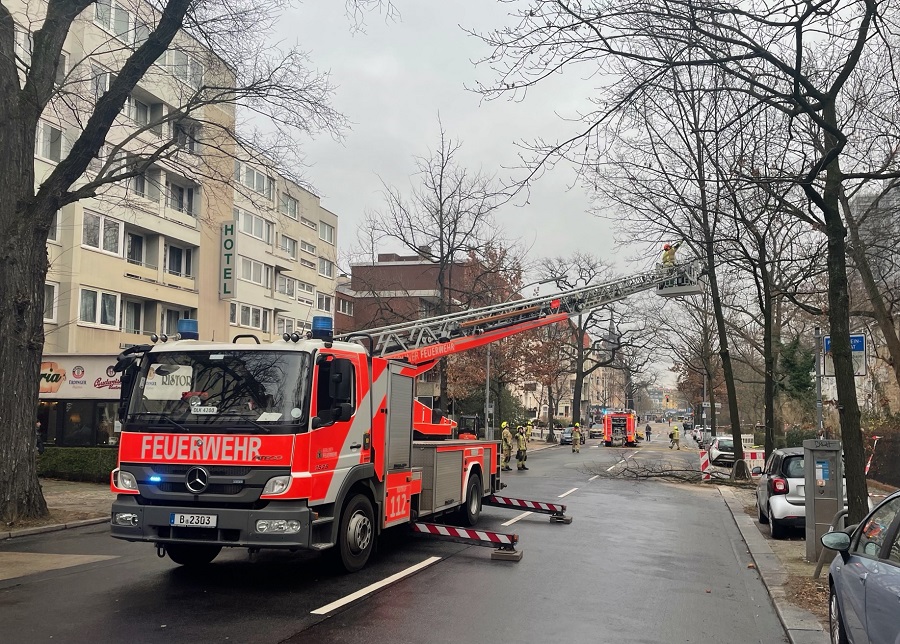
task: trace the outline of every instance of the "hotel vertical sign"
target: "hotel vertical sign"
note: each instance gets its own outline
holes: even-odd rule
[[[230,221],[222,223],[221,230],[220,267],[220,299],[225,300],[233,299],[234,295],[236,261],[237,257],[236,250],[236,240],[237,236],[236,232],[237,221]]]

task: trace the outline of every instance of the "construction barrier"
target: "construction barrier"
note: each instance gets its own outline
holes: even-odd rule
[[[765,454],[764,450],[750,450],[744,449],[744,459],[747,464],[750,471],[752,472],[753,468],[758,467],[763,470],[765,466]]]
[[[411,523],[412,531],[418,534],[443,540],[472,545],[497,548],[490,558],[511,561],[519,561],[522,557],[522,552],[516,550],[515,546],[518,542],[518,535],[471,529],[447,525],[418,522]]]
[[[550,522],[571,524],[572,519],[564,514],[567,506],[563,504],[551,503],[518,499],[496,495],[487,496],[483,501],[483,505],[496,507],[500,507],[514,509],[522,509],[537,513],[550,514]]]
[[[707,450],[699,450],[700,458],[700,467],[702,475],[702,480],[706,481],[711,480],[709,456]]]

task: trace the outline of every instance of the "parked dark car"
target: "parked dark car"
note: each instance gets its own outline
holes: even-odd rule
[[[896,644],[900,639],[900,536],[900,491],[887,498],[872,510],[861,523],[844,531],[827,533],[820,539],[823,545],[838,552],[829,569],[829,627],[832,644]]]

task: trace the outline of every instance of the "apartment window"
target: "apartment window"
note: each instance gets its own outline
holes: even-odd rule
[[[43,318],[44,322],[56,323],[57,319],[57,308],[59,285],[51,282],[45,282],[44,297],[44,305]]]
[[[119,294],[84,288],[80,292],[79,321],[114,328],[118,328]]]
[[[62,159],[63,147],[63,141],[62,130],[45,122],[41,121],[38,127],[38,144],[37,148],[41,157],[51,161],[58,162]]]
[[[304,251],[311,254],[316,255],[316,246],[305,241],[301,240],[300,248]]]
[[[60,55],[56,70],[55,81],[57,85],[63,85],[66,79],[66,76],[68,72],[68,54],[65,52],[61,52]]]
[[[135,195],[157,202],[159,201],[159,194],[160,170],[156,169],[148,169],[142,174],[132,177],[128,180],[130,189]]]
[[[281,235],[279,245],[281,249],[285,252],[291,257],[295,259],[297,258],[297,241],[285,235]]]
[[[143,126],[150,124],[150,105],[147,103],[129,96],[126,103],[126,108],[128,116],[137,124]]]
[[[309,298],[301,296],[298,296],[297,301],[302,304],[308,306],[312,307],[315,304],[313,300]]]
[[[126,300],[123,309],[123,331],[127,333],[139,334],[143,333],[144,308],[143,302]]]
[[[245,211],[240,211],[241,231],[249,235],[266,242],[271,243],[274,227],[272,223],[261,217],[257,216]]]
[[[321,311],[330,312],[332,309],[332,297],[323,293],[319,293],[317,296],[317,309]]]
[[[134,46],[136,48],[143,44],[148,39],[151,32],[151,27],[146,23],[136,19],[134,29]]]
[[[240,278],[247,281],[269,288],[272,282],[272,267],[245,257],[241,257],[241,273]]]
[[[14,46],[15,54],[23,62],[26,67],[30,66],[33,49],[33,42],[32,35],[28,29],[15,25],[14,30],[14,34],[15,42]]]
[[[168,273],[175,275],[187,277],[191,277],[193,272],[192,267],[193,252],[191,248],[184,248],[171,245],[167,245],[167,256],[166,269]]]
[[[304,225],[314,230],[318,229],[317,228],[317,224],[314,221],[301,217],[300,222]]]
[[[197,154],[199,150],[197,139],[199,135],[199,125],[195,124],[177,123],[173,125],[173,137],[178,148],[192,154]]]
[[[329,278],[334,278],[334,264],[330,261],[324,258],[320,257],[318,265],[318,273],[323,276]]]
[[[83,219],[83,230],[82,245],[116,255],[121,255],[120,250],[123,230],[121,222],[104,216],[85,211]]]
[[[305,292],[311,294],[315,293],[315,285],[299,280],[297,280],[297,286],[298,292]]]
[[[144,237],[141,235],[133,233],[128,233],[126,240],[126,258],[129,263],[139,265],[143,265],[144,261]]]
[[[111,0],[97,0],[95,4],[95,13],[94,20],[97,24],[114,33],[123,40],[128,41],[129,39],[130,13],[123,7],[117,3],[112,3]]]
[[[298,219],[299,209],[299,204],[298,200],[285,193],[281,193],[280,197],[279,206],[281,212],[295,220]]]
[[[295,320],[281,317],[276,317],[276,330],[279,335],[290,334],[294,332],[294,321]]]
[[[53,215],[50,226],[48,230],[48,241],[59,241],[59,226],[60,210],[57,210]]]
[[[319,238],[331,244],[334,244],[334,240],[335,228],[329,224],[319,221]]]
[[[91,69],[91,91],[95,102],[109,89],[111,78],[111,74],[100,67],[92,66]]]
[[[230,324],[235,325],[237,324],[237,305],[235,302],[231,302],[229,308],[229,320]]]
[[[279,274],[276,279],[276,292],[286,295],[293,298],[295,295],[295,289],[296,283],[294,279]]]
[[[196,215],[195,203],[196,189],[192,187],[187,187],[172,183],[168,183],[168,207],[192,216]]]
[[[182,319],[192,319],[193,313],[192,309],[180,309],[164,308],[162,315],[162,332],[168,335],[175,335],[178,331],[178,321]]]
[[[305,258],[300,257],[300,261],[301,265],[308,268],[315,270],[316,268],[316,263]]]
[[[353,302],[342,298],[338,298],[337,303],[338,311],[343,314],[350,316],[353,316]]]
[[[262,330],[268,333],[269,325],[269,310],[258,307],[240,304],[239,325]]]
[[[185,52],[177,49],[170,51],[172,71],[175,77],[189,85],[195,89],[199,89],[203,81],[204,69],[202,63]]]
[[[244,186],[266,197],[271,200],[273,198],[274,186],[274,180],[263,173],[243,164],[242,171],[242,182]],[[236,179],[241,170],[236,168]]]

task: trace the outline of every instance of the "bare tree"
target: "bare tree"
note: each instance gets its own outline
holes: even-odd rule
[[[43,344],[44,284],[48,268],[46,241],[56,211],[85,198],[127,199],[132,180],[145,176],[160,164],[179,168],[185,175],[230,183],[232,159],[261,158],[272,165],[287,160],[298,136],[322,129],[338,134],[343,120],[328,104],[331,88],[327,76],[310,71],[302,50],[280,51],[266,42],[268,29],[283,5],[276,0],[154,0],[118,6],[113,16],[110,3],[95,3],[90,0],[48,0],[42,3],[5,3],[0,6],[0,141],[7,159],[0,169],[0,254],[5,272],[0,288],[0,369],[7,377],[8,393],[0,402],[0,516],[5,521],[46,515],[34,461],[34,417]],[[163,84],[168,106],[123,125],[123,112],[133,118],[131,96],[145,78]],[[93,22],[105,27],[96,31],[107,35],[98,45],[68,40],[74,51],[62,52],[70,33]],[[45,176],[35,177],[35,154],[50,151],[54,164]],[[185,155],[196,142],[205,148],[202,161],[194,161]],[[369,5],[390,8],[389,3],[364,0],[347,4],[349,11]],[[41,149],[36,149],[36,130],[41,136]],[[265,121],[256,129],[249,120]]]

